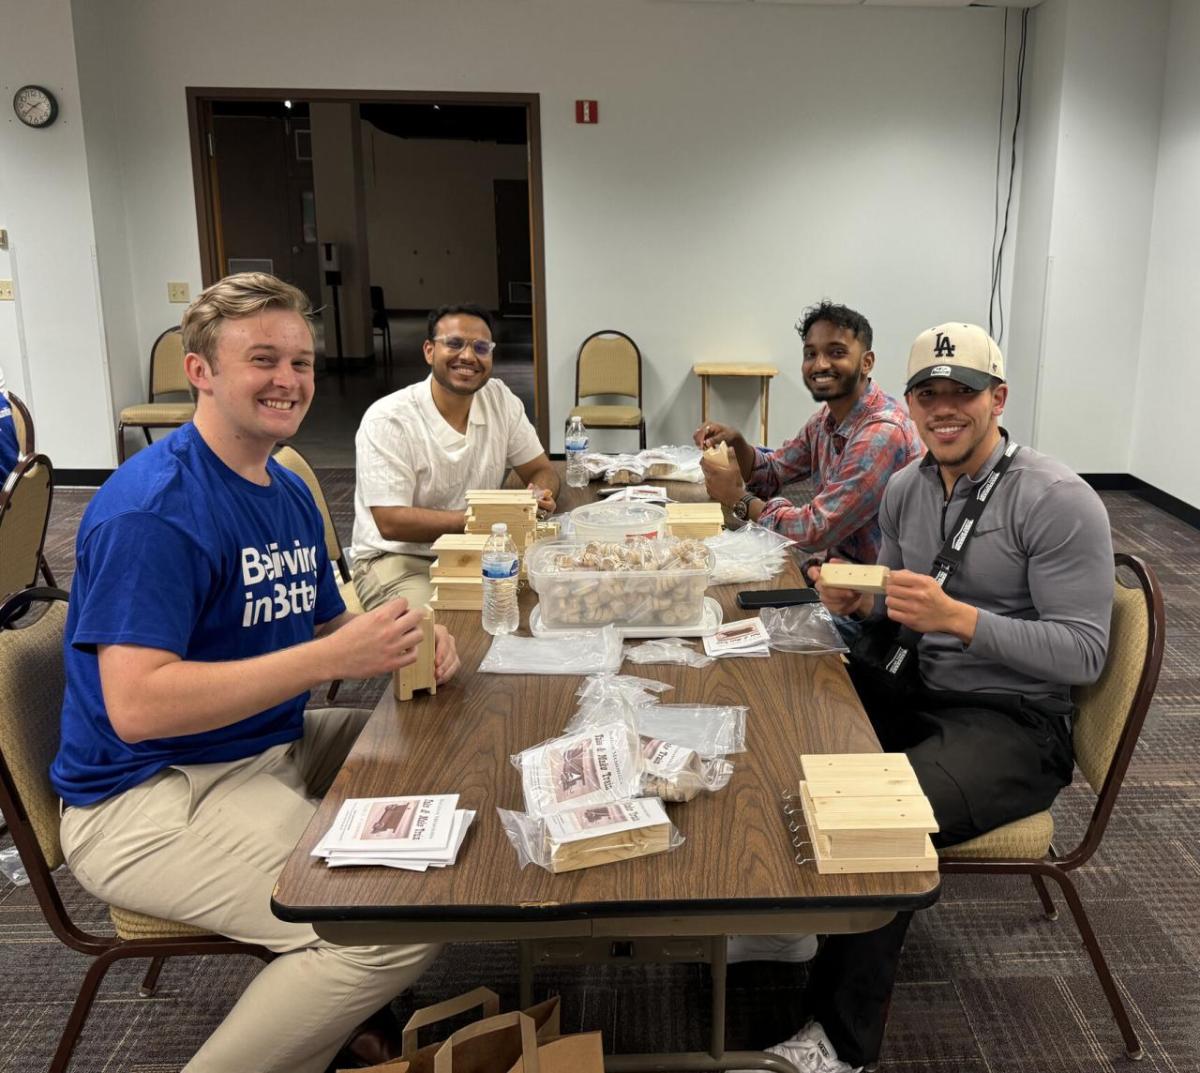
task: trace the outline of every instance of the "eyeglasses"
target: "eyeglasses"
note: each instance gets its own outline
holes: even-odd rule
[[[470,340],[456,336],[435,336],[434,341],[439,342],[451,352],[460,352],[469,347],[477,358],[485,358],[491,355],[497,345],[494,341],[481,339]]]

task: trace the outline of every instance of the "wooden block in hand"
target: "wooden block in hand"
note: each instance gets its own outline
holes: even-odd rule
[[[710,460],[713,464],[724,467],[728,467],[734,464],[733,456],[725,441],[721,441],[703,450],[704,457]]]
[[[411,700],[414,691],[425,690],[431,694],[436,694],[434,612],[427,607],[422,625],[422,640],[417,650],[418,657],[415,662],[396,671],[393,676],[393,689],[396,699],[402,701]]]
[[[887,567],[879,565],[867,565],[839,562],[827,562],[821,565],[821,581],[828,585],[866,593],[885,594],[889,572]]]

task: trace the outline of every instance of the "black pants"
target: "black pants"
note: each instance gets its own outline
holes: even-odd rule
[[[1051,698],[1027,699],[1015,695],[944,692],[922,688],[901,703],[870,688],[851,668],[851,676],[885,752],[906,752],[941,828],[932,838],[936,846],[950,846],[1049,807],[1061,788],[1071,781],[1074,760],[1069,725],[1075,708],[1067,701]],[[823,1026],[840,1059],[856,1067],[878,1058],[887,1007],[911,913],[902,911],[890,924],[869,933],[828,936],[811,968],[806,994],[806,1010]]]

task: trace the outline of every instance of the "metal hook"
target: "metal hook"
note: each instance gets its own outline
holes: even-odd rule
[[[807,863],[816,863],[816,857],[802,857],[799,853],[794,858],[795,862],[799,867]]]

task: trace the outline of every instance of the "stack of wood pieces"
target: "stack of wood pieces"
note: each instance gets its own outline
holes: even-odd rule
[[[438,557],[433,561],[430,572],[433,589],[431,607],[440,610],[482,610],[482,553],[490,534],[487,533],[444,534],[431,545]]]
[[[723,510],[720,503],[715,502],[703,503],[670,503],[666,505],[668,531],[671,535],[682,539],[693,538],[702,540],[721,533],[724,523]]]
[[[468,506],[465,530],[467,534],[490,535],[493,523],[505,523],[521,557],[537,537],[537,505],[533,494],[527,489],[500,490],[467,490],[466,497]]]
[[[844,562],[826,562],[821,565],[821,581],[828,585],[849,589],[865,593],[885,594],[890,570],[884,565],[867,565]]]
[[[881,754],[834,754],[801,756],[800,797],[819,873],[936,871],[939,860],[928,834],[939,829],[931,808],[905,753]]]
[[[550,871],[556,874],[666,852],[670,847],[670,823],[665,823],[604,835],[576,842],[551,842],[550,855]]]
[[[393,693],[397,700],[404,701],[411,700],[414,692],[421,690],[428,691],[431,695],[436,694],[435,651],[435,638],[434,634],[435,612],[428,607],[422,625],[423,640],[417,650],[418,656],[416,662],[395,671],[393,675]]]

